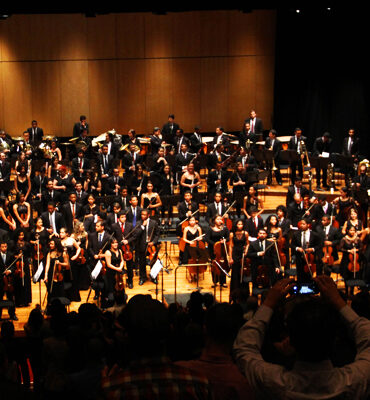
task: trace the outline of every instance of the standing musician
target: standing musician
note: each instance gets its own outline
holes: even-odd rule
[[[221,215],[216,215],[212,217],[211,224],[207,232],[206,236],[206,240],[209,245],[208,249],[210,254],[210,257],[213,261],[216,257],[214,249],[214,245],[218,242],[222,241],[222,246],[226,246],[226,258],[228,258],[227,247],[226,243],[229,239],[230,233],[226,226],[225,227],[223,219]],[[212,272],[213,288],[219,283],[223,287],[227,287],[226,282],[226,276],[223,271],[220,270],[219,267],[214,267],[216,268]],[[226,268],[229,269],[229,265],[226,265]],[[227,260],[226,264],[229,264]]]
[[[190,216],[188,222],[189,220],[189,225],[185,227],[183,232],[182,239],[186,244],[183,257],[183,263],[188,265],[188,261],[190,257],[189,251],[189,247],[193,245],[196,245],[196,241],[202,240],[202,230],[200,226],[199,227],[198,222],[195,216]]]
[[[123,282],[122,277],[122,273],[124,265],[124,261],[122,252],[119,247],[119,243],[117,239],[113,238],[110,241],[110,248],[105,251],[104,255],[106,267],[106,272],[103,278],[104,282],[104,287],[102,296],[103,300],[106,305],[113,304],[114,299],[114,295],[116,283],[116,280],[121,283],[118,285],[121,290],[124,290]]]
[[[150,214],[150,217],[156,220],[157,222],[159,219],[159,212],[161,205],[162,207],[162,202],[160,197],[158,193],[153,192],[153,183],[149,180],[146,186],[146,193],[144,193],[141,197],[141,208],[144,209],[148,209]]]
[[[107,186],[107,182],[108,178],[112,175],[113,167],[113,162],[114,158],[112,154],[108,154],[108,147],[105,143],[101,149],[101,154],[98,155],[99,172],[100,180],[101,178],[102,189],[102,193],[106,193]]]
[[[69,232],[72,232],[74,225],[82,216],[82,212],[83,206],[77,202],[77,196],[75,192],[70,192],[69,197],[69,201],[62,206],[61,210],[64,218],[65,224],[66,227]]]
[[[342,155],[352,158],[355,163],[358,161],[358,157],[360,152],[360,142],[359,138],[355,135],[355,130],[351,128],[348,132],[348,136],[343,140],[342,151]],[[346,186],[349,187],[349,177],[355,177],[355,169],[349,166],[343,166],[342,171],[346,177]]]
[[[136,136],[136,132],[134,129],[130,129],[127,134],[128,135],[123,138],[123,144],[129,144],[129,146],[132,144],[136,146],[136,148],[141,148],[141,144],[139,139]]]
[[[73,133],[73,137],[77,137],[81,136],[83,130],[86,130],[88,134],[89,130],[89,126],[87,122],[87,119],[85,115],[81,115],[80,117],[80,121],[74,124]]]
[[[180,153],[182,144],[187,144],[188,149],[189,148],[190,142],[188,138],[184,136],[184,132],[183,129],[178,129],[176,132],[176,137],[175,135],[174,141],[175,153]]]
[[[310,282],[312,278],[311,272],[314,273],[314,268],[310,268],[307,264],[305,256],[313,255],[316,262],[322,245],[320,238],[317,233],[310,230],[307,222],[302,218],[298,223],[299,231],[294,233],[291,247],[296,257],[297,279],[300,282]]]
[[[135,194],[139,199],[144,192],[145,192],[148,179],[148,175],[144,173],[143,167],[142,164],[138,164],[135,166],[135,170],[133,175],[130,180],[129,189],[130,194]]]
[[[87,176],[87,172],[90,168],[90,160],[86,158],[83,149],[79,149],[81,150],[78,150],[77,157],[73,158],[71,167],[74,178],[79,181],[84,182]]]
[[[166,144],[161,133],[161,131],[159,127],[154,127],[153,131],[153,135],[150,137],[150,141],[152,154],[156,154],[158,151],[160,147],[162,147],[163,144]]]
[[[282,186],[282,179],[280,171],[280,167],[279,156],[281,148],[281,142],[276,137],[276,132],[273,128],[269,131],[269,135],[265,142],[265,148],[272,151],[273,153],[273,158],[274,162],[270,165],[268,166],[269,170],[269,174],[267,183],[271,186],[272,180],[272,175],[273,163],[275,166],[274,173],[278,184]]]
[[[160,176],[163,172],[164,167],[168,164],[168,162],[165,156],[165,151],[163,147],[159,147],[156,154],[152,153],[154,154],[153,159],[153,164],[150,171],[151,175],[155,175]]]
[[[240,219],[238,219],[235,224],[235,230],[230,232],[229,249],[229,263],[232,269],[230,285],[230,293],[242,286],[243,282],[244,266],[245,268],[247,263],[246,256],[248,251],[249,237],[248,232],[244,230],[244,222]],[[244,265],[242,265],[242,260],[244,260]]]
[[[216,135],[213,140],[212,143],[214,149],[216,149],[216,146],[219,145],[223,145],[224,149],[228,149],[228,148],[230,145],[230,141],[228,136],[225,132],[224,134],[224,128],[220,126],[219,125],[216,129]]]
[[[41,217],[38,217],[36,221],[35,228],[31,231],[30,238],[30,242],[33,246],[32,259],[33,257],[33,274],[36,272],[40,262],[43,262],[43,265],[45,265],[44,259],[46,258],[47,246],[49,239],[49,233],[43,225],[43,221]]]
[[[347,285],[347,281],[351,279],[362,279],[362,271],[360,271],[360,256],[363,246],[362,242],[360,238],[357,234],[356,230],[354,226],[350,226],[347,230],[345,235],[341,240],[338,250],[342,252],[342,259],[340,265],[340,272],[345,282],[346,290],[347,294],[353,294],[353,286],[350,291]],[[355,264],[355,260],[357,265],[357,268]]]
[[[294,195],[296,194],[300,194],[302,198],[306,195],[309,194],[309,190],[302,184],[302,179],[300,176],[296,176],[294,180],[294,184],[289,186],[288,185],[288,189],[286,197],[286,206],[288,207],[294,200]]]
[[[292,230],[290,229],[291,225],[291,221],[287,218],[287,209],[284,205],[280,205],[276,208],[276,212],[278,220],[278,226],[282,229],[282,233],[283,237],[287,237],[288,233]]]
[[[176,172],[176,182],[180,182],[181,177],[182,173],[186,170],[188,165],[191,161],[194,156],[194,154],[188,152],[188,146],[186,143],[182,143],[181,146],[181,151],[177,154],[175,158]]]
[[[174,195],[174,188],[175,178],[168,163],[164,168],[163,172],[160,176],[161,180],[160,181],[163,201],[162,202],[161,212],[162,222],[162,227],[167,222],[170,227],[172,224],[173,209],[173,205],[170,198]],[[168,219],[165,221],[165,214],[167,210]]]
[[[125,184],[125,178],[120,176],[119,175],[119,169],[114,167],[113,171],[113,175],[108,178],[107,193],[107,194],[112,195],[118,197],[120,192],[122,188]]]
[[[107,230],[110,232],[112,232],[112,228],[113,224],[118,223],[119,215],[120,212],[122,211],[121,204],[117,202],[114,202],[113,205],[113,211],[112,213],[108,213],[106,220],[107,224]]]
[[[209,170],[213,168],[216,168],[216,164],[219,163],[223,163],[226,159],[228,156],[228,154],[224,153],[224,146],[221,144],[217,144],[214,150],[209,154],[208,155],[207,165]]]
[[[141,219],[141,213],[142,209],[138,205],[138,198],[136,195],[132,195],[129,201],[130,205],[127,211],[126,217],[127,221],[131,223],[134,228]]]
[[[243,202],[243,208],[242,210],[245,215],[247,219],[251,217],[251,208],[256,208],[258,211],[257,216],[258,216],[263,213],[264,209],[263,203],[262,199],[258,197],[258,195],[257,191],[254,186],[250,186],[248,190],[248,194],[244,197]]]
[[[141,211],[141,224],[138,230],[136,246],[136,251],[137,261],[139,265],[139,271],[140,275],[139,286],[143,285],[147,281],[146,264],[146,257],[147,251],[153,252],[157,244],[159,237],[159,230],[158,223],[154,220],[150,218],[150,211],[146,209]]]
[[[253,206],[254,207],[250,207],[249,213],[250,217],[246,220],[245,224],[245,228],[247,231],[250,237],[256,238],[258,235],[259,230],[264,228],[264,225],[262,217],[259,214],[257,207]]]
[[[280,274],[279,264],[275,247],[271,242],[267,240],[267,234],[266,229],[262,228],[258,230],[257,240],[250,242],[248,251],[248,255],[252,260],[252,280],[253,288],[257,288],[261,286],[265,288],[271,286],[276,282],[278,274]]]
[[[112,225],[112,231],[115,232],[115,238],[117,238],[120,249],[123,245],[127,251],[132,253],[133,249],[133,245],[136,240],[136,237],[139,231],[137,228],[134,232],[133,229],[133,225],[129,222],[126,221],[126,213],[120,211],[118,222]],[[133,288],[133,262],[132,258],[126,261],[127,279],[127,287],[131,289]]]
[[[302,130],[299,128],[295,128],[294,134],[291,138],[289,142],[288,147],[290,150],[295,150],[298,154],[300,156],[300,160],[298,161],[292,161],[290,165],[291,171],[291,180],[293,184],[295,181],[296,174],[296,170],[298,167],[299,176],[303,177],[303,167],[304,153],[304,149],[307,138],[303,136],[302,135]]]
[[[349,191],[347,187],[342,187],[339,191],[340,195],[341,196],[339,196],[333,200],[333,204],[336,206],[337,210],[336,220],[337,220],[340,226],[343,226],[346,220],[348,220],[350,214],[350,210],[356,206],[354,199],[349,195]]]
[[[30,140],[33,145],[37,146],[42,142],[43,136],[43,129],[39,127],[38,128],[38,124],[36,120],[32,120],[31,125],[32,126],[28,128],[27,131],[29,134]]]
[[[355,208],[351,208],[349,212],[349,218],[345,222],[342,228],[342,234],[345,235],[349,227],[354,227],[359,236],[360,235],[361,235],[363,227],[362,221],[359,219],[357,210]]]
[[[222,198],[222,194],[220,192],[216,192],[214,195],[214,202],[207,205],[206,221],[209,223],[213,220],[215,216],[223,216],[228,219],[228,214],[225,214],[227,210],[227,206],[223,203],[221,202]]]
[[[182,195],[185,191],[189,191],[192,193],[198,193],[198,187],[201,186],[201,179],[199,173],[194,170],[194,165],[193,163],[189,163],[186,170],[181,177],[180,182],[180,192]]]
[[[130,144],[129,147],[129,152],[124,155],[123,160],[123,166],[125,170],[125,174],[128,176],[132,176],[135,172],[136,167],[138,164],[142,164],[143,160],[143,157],[137,152],[137,148],[134,144]]]
[[[255,110],[253,108],[250,112],[250,117],[246,119],[245,118],[245,123],[249,123],[250,125],[250,132],[256,135],[259,135],[263,133],[263,124],[261,119],[257,117],[257,114]]]
[[[59,239],[51,239],[49,242],[49,252],[46,259],[45,274],[44,281],[46,285],[48,294],[48,304],[52,298],[59,297],[65,297],[64,286],[64,271],[70,267],[69,260],[67,251],[63,249],[61,243]]]
[[[229,185],[231,186],[233,193],[233,198],[236,202],[236,214],[240,219],[241,215],[241,211],[243,204],[244,194],[246,190],[247,186],[247,178],[246,171],[241,162],[237,162],[235,169],[229,180]]]
[[[363,217],[363,223],[366,228],[367,224],[367,220],[369,200],[368,192],[370,188],[370,177],[367,172],[368,168],[368,165],[362,164],[360,163],[359,175],[354,178],[354,190],[355,188],[354,195],[358,200],[360,209],[359,210]]]
[[[313,219],[318,223],[319,223],[324,215],[329,215],[329,217],[334,217],[334,208],[332,204],[327,202],[327,198],[326,195],[319,195],[318,198],[318,204],[314,207],[313,212],[314,216]]]
[[[287,215],[291,222],[292,226],[297,227],[299,222],[303,217],[305,215],[305,211],[304,207],[303,200],[300,194],[294,194],[293,199],[295,200],[291,203],[290,203],[287,209]]]
[[[173,144],[174,142],[175,135],[179,128],[178,124],[174,122],[175,118],[174,114],[170,114],[168,117],[168,122],[163,125],[162,129],[162,133],[163,139],[166,143]]]
[[[9,306],[8,309],[9,316],[11,320],[17,321],[18,319],[15,312],[16,310],[15,306],[14,289],[13,280],[15,268],[15,259],[13,254],[8,251],[8,244],[5,242],[1,242],[0,245],[0,301],[2,301],[5,293],[8,301],[12,302],[12,305]],[[0,308],[0,320],[1,318],[2,308]]]
[[[47,211],[43,213],[42,212],[41,219],[42,217],[44,227],[46,228],[50,235],[53,234],[57,237],[59,236],[59,232],[61,228],[65,226],[64,220],[62,214],[56,211],[55,203],[53,202],[49,202],[47,206]]]
[[[212,169],[209,173],[207,179],[208,195],[213,196],[216,192],[225,193],[228,191],[227,183],[228,179],[228,171],[223,170],[222,167],[222,163],[221,163],[217,161],[215,169]]]
[[[332,141],[330,137],[330,132],[326,132],[320,137],[315,139],[313,149],[313,156],[322,157],[322,152],[330,153],[331,145]],[[316,168],[316,179],[317,189],[321,189],[321,175],[322,177],[322,186],[326,189],[330,188],[327,183],[327,168]],[[322,176],[321,174],[322,171]]]
[[[118,202],[120,205],[122,210],[126,210],[129,208],[130,202],[129,204],[130,198],[130,197],[128,194],[128,190],[127,186],[123,186],[120,191],[119,195],[116,197],[115,198],[115,202]]]
[[[198,152],[203,146],[202,138],[201,133],[201,129],[199,126],[195,126],[194,128],[194,132],[190,137],[190,148],[193,153],[198,153]]]
[[[244,123],[242,130],[239,134],[239,145],[245,148],[251,149],[255,144],[257,140],[258,136],[254,133],[251,132],[251,127],[249,121]]]

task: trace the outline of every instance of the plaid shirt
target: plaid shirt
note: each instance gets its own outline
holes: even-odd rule
[[[147,359],[132,363],[129,368],[120,371],[112,377],[104,378],[102,382],[102,388],[105,395],[104,398],[111,400],[116,399],[138,400],[139,399],[152,400],[163,399],[211,399],[213,398],[208,380],[205,376],[176,365],[172,364],[168,358]]]

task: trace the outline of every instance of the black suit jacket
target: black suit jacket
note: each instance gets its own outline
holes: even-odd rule
[[[310,236],[307,248],[313,248],[316,255],[318,253],[321,248],[322,244],[321,240],[318,234],[312,231],[310,231]],[[296,251],[297,246],[298,247],[302,247],[302,243],[301,236],[302,232],[299,230],[300,231],[294,233],[291,247],[292,247],[293,252],[300,255],[301,257],[301,253]]]
[[[299,142],[295,143],[296,137],[294,134],[290,139],[289,143],[288,144],[288,148],[292,150],[296,150],[297,152],[298,143]],[[307,137],[301,136],[299,140],[301,141],[303,140],[306,145],[307,139]]]
[[[95,232],[89,234],[88,239],[88,252],[91,258],[91,260],[94,260],[94,255],[98,254],[100,249],[104,248],[104,252],[108,247],[108,245],[104,246],[109,239],[111,235],[109,235],[107,231],[104,231],[103,239],[102,239],[101,243],[99,243],[98,238],[98,234],[95,230]]]
[[[129,203],[129,206],[127,210],[126,219],[126,221],[132,224],[133,222],[133,216],[132,207]],[[136,222],[137,224],[141,222],[141,211],[142,211],[141,207],[137,206],[136,211],[137,211],[136,216]]]
[[[26,130],[29,134],[30,141],[34,146],[34,144],[38,144],[42,141],[43,137],[43,129],[39,127],[36,127],[35,129],[36,131],[34,135],[33,134],[33,129],[34,128],[30,127]]]
[[[245,228],[249,235],[256,238],[258,236],[258,232],[259,230],[264,228],[264,226],[263,219],[259,216],[258,215],[258,219],[257,228],[252,218],[248,218],[245,223]]]
[[[155,135],[152,135],[150,141],[151,145],[152,155],[157,153],[159,148],[160,148],[163,141],[163,137],[161,138]]]
[[[184,136],[180,137],[179,136],[175,136],[174,141],[173,139],[175,150],[176,153],[180,153],[181,149],[180,142],[181,140],[181,144],[187,144],[189,150],[190,144],[190,142],[188,138]]]
[[[281,222],[279,219],[278,224],[278,225],[282,230],[282,234],[285,238],[288,235],[291,230],[290,227],[291,223],[290,219],[286,218],[284,218]]]
[[[216,180],[218,180],[218,177],[219,173],[217,170],[213,170],[209,172],[207,179],[208,193],[214,193],[217,191],[217,187]],[[227,184],[228,176],[228,172],[223,170],[220,171],[221,175],[220,192],[225,193],[228,189]]]
[[[197,153],[200,149],[202,146],[202,138],[201,134],[198,134],[200,138],[200,139],[193,133],[190,137],[190,148],[191,152]]]
[[[272,149],[273,153],[275,159],[278,158],[279,153],[281,149],[281,142],[277,139],[275,137],[273,147]],[[270,149],[271,147],[272,140],[269,136],[265,141],[265,147],[266,149]]]
[[[126,171],[126,173],[133,173],[133,171],[130,171],[129,169],[134,163],[135,167],[137,164],[142,164],[143,160],[142,156],[136,153],[135,158],[135,162],[134,160],[134,156],[130,153],[126,153],[123,158],[123,164]]]
[[[263,133],[263,124],[261,119],[257,117],[255,119],[254,129],[254,133],[258,135]],[[247,123],[248,122],[252,128],[251,122],[251,118],[248,118],[243,122]]]
[[[116,194],[115,189],[115,185],[118,184],[120,188],[121,189],[124,185],[125,187],[125,179],[122,177],[117,177],[117,183],[115,182],[116,178],[116,177],[111,176],[110,178],[109,176],[107,183],[108,181],[107,190],[107,194],[111,195],[115,195]],[[120,191],[119,189],[119,191],[118,194]]]
[[[329,138],[327,142],[324,142],[322,137],[320,137],[315,139],[313,147],[313,156],[318,156],[324,152],[330,153],[331,146],[332,142],[331,138],[330,140]]]
[[[357,157],[360,151],[360,141],[358,137],[355,137],[351,140],[353,140],[352,146],[350,151],[348,151],[348,146],[349,136],[344,139],[342,149],[342,154],[346,156],[355,156]]]
[[[216,209],[215,203],[213,202],[208,204],[207,205],[206,221],[209,223],[210,223],[213,217],[217,215],[218,215],[218,211]],[[227,208],[224,203],[221,202],[221,216],[224,215],[227,210]]]
[[[80,166],[78,157],[76,157],[72,159],[72,172],[75,179],[77,179],[81,178],[80,171],[79,172]],[[86,176],[86,170],[89,170],[90,168],[90,162],[87,158],[83,157],[82,160],[82,168],[84,171],[82,174],[82,178],[85,178]]]
[[[291,224],[296,228],[299,221],[303,216],[305,212],[305,211],[301,206],[301,205],[294,202],[291,202],[287,208],[287,215],[290,220],[291,220]]]
[[[61,209],[62,214],[64,218],[66,227],[69,232],[72,232],[73,228],[73,218],[70,201],[69,203],[69,201],[63,205]],[[76,201],[75,206],[75,219],[80,219],[82,215],[82,205],[80,204]]]
[[[315,228],[315,232],[319,235],[321,242],[321,246],[324,246],[324,241],[327,240],[332,242],[333,250],[333,256],[335,260],[338,259],[338,255],[337,248],[339,246],[342,236],[340,230],[332,226],[330,226],[329,230],[328,237],[326,237],[323,225],[321,224],[317,224]],[[321,255],[323,252],[323,247],[321,247],[319,251]]]
[[[78,137],[82,134],[83,128],[80,122],[78,122],[74,124],[73,133],[73,137]],[[86,128],[88,133],[89,133],[89,125],[90,124],[86,123],[85,128]]]
[[[37,195],[35,194],[40,193],[40,186],[41,188],[41,193],[45,192],[48,179],[46,176],[43,177],[40,175],[36,176],[34,176],[32,180],[32,194]]]
[[[186,214],[189,210],[189,209],[185,201],[183,201],[179,203],[177,207],[178,211],[179,222],[181,222],[186,218]],[[198,204],[194,201],[191,201],[191,212],[194,213],[199,208]],[[198,218],[199,218],[198,212],[197,214],[194,215]]]
[[[137,240],[136,245],[136,249],[140,252],[145,252],[146,248],[147,248],[146,235],[146,231],[145,227],[141,224],[141,225],[137,230],[138,232],[136,236]],[[155,220],[151,219],[149,219],[148,236],[148,241],[149,241],[153,242],[155,246],[158,242],[160,231],[158,224]]]
[[[105,174],[112,175],[113,169],[113,163],[114,157],[111,155],[107,155],[108,159],[108,162],[105,168],[104,167],[103,156],[101,153],[98,157],[99,168],[98,169],[99,175]]]
[[[194,156],[188,152],[186,153],[186,157],[184,157],[183,153],[178,153],[175,158],[175,165],[176,171],[180,172],[182,171],[182,167],[188,165]]]
[[[275,246],[271,246],[272,242],[265,240],[265,253],[264,257],[257,254],[264,250],[261,247],[261,240],[254,240],[256,241],[251,241],[248,250],[247,256],[251,258],[254,264],[259,264],[261,263],[269,265],[278,265],[278,260],[275,248]]]
[[[61,199],[61,193],[57,190],[53,190],[53,195],[47,190],[43,192],[42,197],[44,208],[45,209],[47,208],[47,204],[52,201],[57,204],[60,203]]]
[[[3,161],[5,162],[1,162],[0,166],[1,176],[4,181],[8,181],[10,178],[11,170],[11,166],[9,162],[7,161]]]
[[[62,214],[58,212],[55,211],[55,223],[57,231],[58,234],[60,230],[60,229],[67,226],[66,225],[66,224]],[[42,217],[44,227],[47,229],[51,227],[50,224],[49,214],[48,211],[41,213],[41,219]]]
[[[112,233],[113,232],[115,232],[115,237],[120,243],[123,239],[123,237],[128,237],[128,243],[129,245],[134,242],[136,241],[136,237],[138,233],[140,228],[137,228],[133,233],[129,235],[129,234],[133,229],[133,228],[132,224],[126,221],[123,233],[121,227],[120,223],[116,223],[111,226]]]
[[[290,185],[288,188],[288,189],[286,197],[286,206],[289,206],[294,200],[294,196],[296,193],[295,187],[294,185]],[[299,190],[299,192],[302,198],[306,195],[309,194],[309,190],[305,187],[304,188],[303,184]]]
[[[88,193],[82,190],[81,195],[77,194],[77,193],[76,191],[77,197],[77,202],[82,205],[84,206],[87,203]]]
[[[162,133],[163,139],[167,143],[174,143],[174,139],[177,131],[179,129],[179,125],[176,123],[175,122],[171,124],[168,121],[167,123],[163,125],[161,133]]]
[[[228,136],[224,133],[221,136],[221,144],[225,147],[223,148],[228,148],[230,144],[230,141]],[[216,149],[217,139],[218,141],[218,136],[216,135],[213,139],[212,144],[214,149],[215,147]]]

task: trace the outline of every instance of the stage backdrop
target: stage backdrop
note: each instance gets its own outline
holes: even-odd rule
[[[134,127],[138,133],[150,133],[155,125],[163,126],[169,113],[174,113],[177,121],[185,131],[191,131],[195,124],[201,124],[203,131],[213,131],[217,125],[222,125],[228,130],[239,130],[250,109],[255,107],[266,128],[270,127],[273,109],[275,26],[275,11],[254,11],[248,14],[236,11],[205,11],[155,15],[148,13],[107,15],[89,19],[82,15],[15,15],[0,22],[0,126],[13,136],[21,134],[33,119],[37,119],[44,132],[61,136],[71,136],[74,122],[78,121],[80,114],[87,115],[92,135],[114,128],[120,133]]]

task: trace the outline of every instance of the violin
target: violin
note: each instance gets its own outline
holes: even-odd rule
[[[228,272],[230,271],[230,266],[228,260],[228,255],[226,247],[226,243],[225,239],[222,239],[214,244],[214,252],[215,258],[212,262],[212,272],[216,274],[216,275],[220,275],[221,274],[221,270]]]
[[[243,276],[247,277],[251,276],[251,259],[247,257],[246,256],[247,251],[248,253],[249,243],[246,248],[245,246],[243,249],[243,252],[241,264],[241,272],[240,283],[244,282],[243,281]]]
[[[303,254],[304,254],[305,263],[304,268],[304,272],[310,274],[312,278],[314,272],[316,272],[315,256],[314,253],[306,253],[304,250]]]
[[[358,249],[355,248],[355,244],[353,242],[353,249],[355,250],[354,253],[349,253],[349,258],[348,269],[349,271],[354,273],[354,274],[360,270],[360,265],[358,261],[358,253],[357,255]]]
[[[58,261],[60,260],[56,260],[54,266],[53,277],[53,281],[55,282],[59,282],[63,281],[64,277],[63,274],[63,269],[62,264]]]
[[[133,259],[133,254],[131,250],[130,251],[130,247],[127,243],[127,245],[123,244],[122,246],[123,258],[125,261],[129,261]]]
[[[40,243],[39,239],[40,235],[37,233],[36,232],[35,238],[37,243],[34,244],[34,259],[36,260],[40,260],[44,258],[44,255],[42,250],[42,246]]]
[[[147,247],[147,252],[149,260],[152,261],[157,251],[155,245],[152,245]]]
[[[283,237],[282,237],[277,240],[278,253],[280,258],[280,261],[282,265],[286,265],[287,261],[286,255],[283,250],[284,248],[286,243],[286,239]]]
[[[323,255],[322,262],[327,265],[332,266],[334,263],[334,258],[332,254],[333,252],[333,247],[328,245],[329,246],[324,246],[323,251]]]
[[[86,259],[84,255],[85,254],[85,250],[82,248],[80,248],[80,252],[78,258],[77,256],[76,262],[80,264],[84,264],[86,263]]]
[[[15,264],[16,268],[15,269],[14,274],[20,278],[23,278],[24,276],[24,266],[23,253],[21,249],[20,253],[17,258],[18,258],[18,262],[17,260]]]
[[[14,291],[14,284],[13,279],[14,279],[12,275],[5,275],[4,273],[3,280],[3,288],[4,292],[13,293]]]
[[[122,292],[124,289],[123,275],[122,272],[116,272],[115,277],[115,287],[114,287],[116,292]]]

